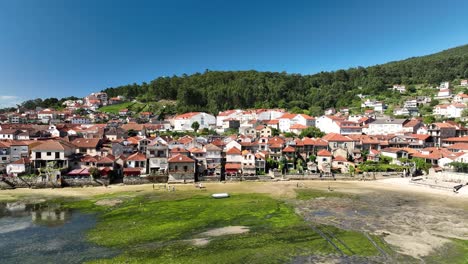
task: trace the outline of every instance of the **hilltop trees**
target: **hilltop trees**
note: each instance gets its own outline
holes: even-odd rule
[[[232,71],[207,71],[190,75],[186,75],[167,77],[160,77],[148,83],[127,85],[104,90],[110,97],[118,95],[133,97],[144,94],[150,100],[178,100],[177,112],[204,111],[215,113],[221,110],[240,108],[266,108],[275,107],[286,108],[298,112],[302,109],[309,110],[309,114],[316,115],[326,108],[348,106],[358,99],[356,94],[366,94],[381,95],[388,99],[389,93],[387,88],[394,84],[430,84],[435,85],[442,81],[458,78],[467,78],[468,56],[468,45],[435,54],[421,57],[364,68],[360,67],[332,72],[322,72],[311,75],[289,74],[282,72]]]

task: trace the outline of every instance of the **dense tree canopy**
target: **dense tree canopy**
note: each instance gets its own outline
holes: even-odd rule
[[[360,100],[356,95],[361,94],[381,95],[385,97],[392,97],[392,92],[386,89],[394,84],[423,84],[436,85],[443,81],[461,78],[468,78],[468,45],[425,56],[365,68],[360,67],[332,72],[322,72],[312,75],[306,75],[271,72],[243,71],[207,71],[190,75],[157,78],[149,83],[135,84],[105,89],[109,96],[123,95],[129,97],[136,97],[151,101],[165,99],[178,101],[177,112],[198,111],[205,111],[216,113],[221,110],[236,108],[257,108],[278,107],[292,109],[307,109],[316,113],[326,108],[348,106]]]

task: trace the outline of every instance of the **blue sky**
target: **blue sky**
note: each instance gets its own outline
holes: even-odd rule
[[[306,74],[357,66],[367,66],[435,52],[468,43],[468,1],[395,0],[389,1],[340,1],[336,0],[318,1],[252,1],[174,0],[170,1],[68,0],[0,0],[0,108],[31,98],[48,97],[82,96],[108,87],[151,80],[159,76],[199,72],[209,70],[238,70],[281,71]]]

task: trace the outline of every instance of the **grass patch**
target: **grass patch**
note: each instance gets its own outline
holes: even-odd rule
[[[141,107],[145,107],[145,104],[133,102],[125,102],[123,103],[110,105],[99,108],[99,111],[102,112],[118,114],[120,109],[128,109],[131,111],[135,111],[136,108]]]
[[[460,264],[464,264],[468,263],[468,240],[452,239],[451,238],[452,242],[439,249],[434,253],[423,259],[427,263],[443,263]]]
[[[343,198],[358,199],[358,197],[359,196],[350,194],[333,191],[325,191],[310,189],[295,189],[296,194],[296,198],[300,200],[306,200],[313,199],[321,197],[330,198],[328,197]]]
[[[336,253],[335,249],[306,223],[299,215],[295,214],[293,207],[286,203],[261,194],[233,194],[229,199],[212,199],[208,194],[189,192],[141,194],[132,198],[126,194],[97,196],[89,200],[71,202],[67,207],[81,210],[99,212],[98,222],[95,228],[89,231],[87,239],[99,245],[120,248],[123,253],[115,258],[96,260],[95,263],[282,263],[290,261],[293,256],[303,255]],[[350,247],[351,251],[344,249],[345,254],[366,256],[379,254],[372,246],[362,233],[343,230],[329,226],[323,226]],[[186,240],[200,237],[200,233],[213,229],[228,226],[248,226],[251,232],[234,235],[227,235],[208,238],[210,242],[204,246],[195,246]],[[94,203],[102,199],[121,199],[127,197],[122,203],[113,207],[99,206]]]

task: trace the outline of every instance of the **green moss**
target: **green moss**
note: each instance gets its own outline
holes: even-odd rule
[[[423,259],[427,263],[441,263],[460,264],[464,264],[468,263],[468,240],[452,239],[452,243],[447,244],[429,256]]]
[[[97,226],[88,233],[88,238],[96,244],[121,248],[123,253],[113,259],[94,261],[98,263],[281,263],[290,261],[293,256],[303,255],[336,253],[335,249],[302,219],[289,204],[261,194],[233,194],[229,199],[213,199],[209,196],[191,192],[163,193],[141,195],[127,200],[121,204],[113,207],[96,206],[94,201],[110,197],[99,197],[93,200],[74,202],[72,207],[101,211]],[[364,235],[358,232],[341,230],[333,227],[322,226],[353,250],[342,249],[345,254],[356,254],[365,256],[378,254]],[[251,229],[248,233],[207,238],[211,241],[205,246],[194,246],[188,240],[200,237],[200,233],[215,228],[235,225],[247,226]]]

